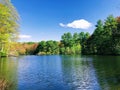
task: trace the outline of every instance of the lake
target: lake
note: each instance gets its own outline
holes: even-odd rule
[[[76,56],[54,55],[48,55],[44,56],[21,56],[17,57],[1,58],[0,61],[0,78],[4,78],[13,84],[11,86],[9,89],[10,90],[120,90],[120,56]]]

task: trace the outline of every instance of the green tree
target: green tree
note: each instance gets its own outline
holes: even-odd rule
[[[79,43],[79,34],[78,33],[74,33],[73,35],[73,39],[74,43]]]
[[[119,30],[120,30],[119,25],[119,20],[115,18],[111,15],[109,16],[108,16],[106,20],[104,22],[100,20],[98,20],[95,31],[94,32],[86,42],[85,53],[90,54],[120,54],[120,45]]]
[[[98,52],[100,54],[113,54],[114,50],[115,45],[116,47],[115,42],[113,38],[113,34],[115,30],[116,32],[117,28],[117,22],[116,18],[114,18],[111,14],[110,17],[109,15],[105,21],[104,25],[104,29],[102,33],[103,33],[102,36],[102,41],[101,39],[102,43],[103,44],[101,44],[99,49]]]
[[[70,46],[70,48],[73,44],[73,42],[74,44],[72,35],[69,31],[68,33],[64,33],[64,35],[62,35],[62,40],[61,41],[64,45],[66,47]]]
[[[68,32],[69,33],[64,33],[62,36],[61,44],[59,45],[61,45],[60,48],[60,54],[70,54],[68,55],[75,54],[80,54],[81,52],[80,38],[80,35],[78,33],[74,33],[72,36],[72,34]],[[85,36],[83,32],[84,38],[85,40]]]
[[[38,45],[34,53],[35,54],[41,55],[46,54],[59,54],[59,42],[50,40],[51,41],[48,41],[44,42],[46,41],[41,41]]]

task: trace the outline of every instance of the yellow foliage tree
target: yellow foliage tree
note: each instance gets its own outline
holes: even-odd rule
[[[18,15],[16,10],[10,2],[9,0],[4,0],[4,2],[1,2],[0,5],[0,56],[7,56],[9,51],[9,49],[11,42],[15,41],[17,38],[19,33],[18,30],[19,25],[18,22],[19,18],[18,20]]]

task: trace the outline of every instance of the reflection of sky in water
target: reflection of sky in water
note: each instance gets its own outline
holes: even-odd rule
[[[61,71],[61,61],[59,57],[60,56],[41,56],[39,57],[35,56],[29,57],[30,56],[26,57],[25,56],[24,60],[20,60],[19,71],[19,89],[22,90],[24,87],[24,90],[26,89],[37,90],[53,90],[57,89],[61,88],[59,89],[63,89],[66,87],[62,84],[64,83],[60,80],[62,80]],[[24,65],[21,65],[22,64]],[[22,68],[23,67],[25,68]]]
[[[44,56],[38,57],[34,56],[30,57],[28,56],[26,57],[25,57],[20,60],[19,61],[19,81],[19,88],[20,90],[31,89],[38,90],[36,89],[51,90],[98,90],[100,89],[97,80],[96,76],[92,62],[92,60],[90,60],[90,57],[87,61],[86,58],[77,57],[61,56]]]
[[[68,83],[69,86],[72,86],[73,90],[100,90],[100,89],[96,76],[94,68],[92,63],[92,59],[91,61],[89,57],[89,59],[83,58],[77,57],[79,58],[71,58],[73,59],[68,58],[68,60],[62,62],[65,63],[62,65],[65,65],[64,67],[65,71],[64,69],[64,76],[63,74],[65,82]],[[71,64],[68,68],[67,66],[66,68],[66,64],[68,64],[71,59]]]

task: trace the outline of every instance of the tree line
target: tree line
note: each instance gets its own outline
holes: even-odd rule
[[[61,37],[61,41],[57,42],[59,41],[48,40],[50,41],[43,41],[36,43],[38,42],[30,42],[18,43],[14,43],[10,50],[13,56],[14,54],[18,55],[46,55],[61,54],[67,55],[70,54],[68,55],[75,54],[81,54],[82,49],[82,45],[84,46],[85,41],[91,36],[89,35],[91,34],[82,32],[80,33],[75,33],[72,35],[69,31],[68,33],[64,33]],[[84,43],[82,44],[79,43]]]
[[[114,17],[111,15],[106,18],[106,19],[102,21],[103,20],[98,20],[96,26],[95,30],[94,30],[93,34],[90,35],[88,32],[86,34],[85,32],[75,33],[72,35],[69,31],[68,33],[64,33],[61,37],[61,41],[60,42],[49,40],[51,41],[42,41],[38,43],[36,49],[31,53],[35,55],[52,54],[70,54],[68,55],[75,54],[88,54],[105,55],[120,55],[120,17]]]
[[[84,43],[88,38],[90,35],[89,33],[85,33],[83,32],[79,33],[75,33],[72,35],[69,31],[68,33],[64,33],[61,37],[61,41],[60,42],[49,40],[51,41],[42,41],[38,43],[38,46],[33,54],[39,54],[37,55],[46,54],[81,54],[81,51],[82,47],[80,43]]]

